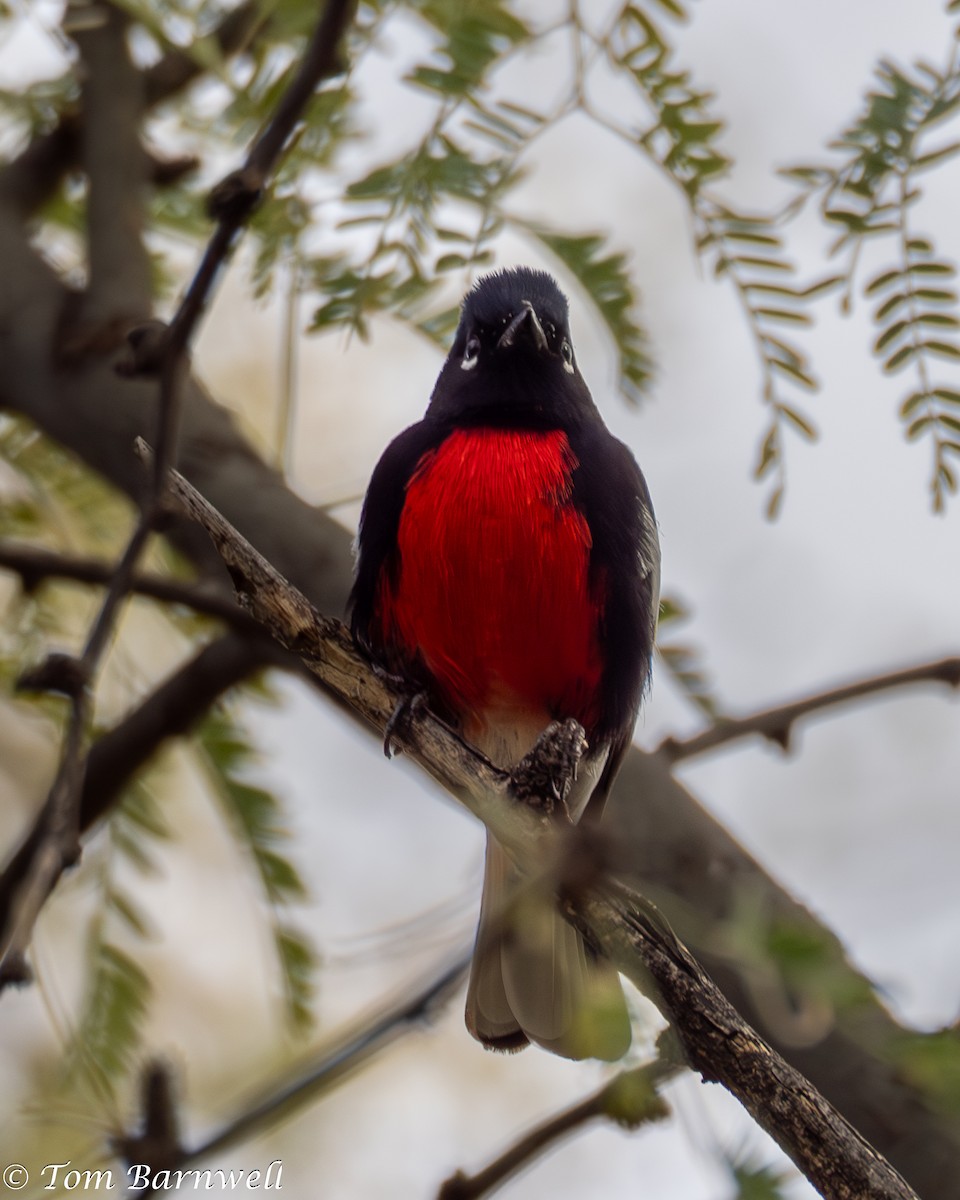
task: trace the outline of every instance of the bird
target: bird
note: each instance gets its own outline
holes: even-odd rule
[[[629,742],[650,676],[659,601],[660,556],[658,529],[646,482],[629,448],[609,432],[579,369],[570,330],[568,303],[555,279],[543,270],[520,266],[483,275],[462,299],[457,331],[422,418],[391,441],[373,471],[361,512],[349,612],[353,639],[377,666],[398,677],[498,767],[513,768],[552,721],[575,719],[584,729],[588,745],[565,804],[573,821],[598,817]],[[619,976],[560,915],[555,904],[524,904],[524,877],[489,833],[479,922],[467,990],[466,1025],[487,1048],[512,1051],[534,1043],[565,1058],[619,1059],[631,1044],[631,1026]]]

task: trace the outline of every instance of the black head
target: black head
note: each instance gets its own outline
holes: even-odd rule
[[[427,414],[461,423],[551,426],[572,424],[597,413],[577,366],[570,333],[567,301],[553,278],[545,272],[522,267],[488,274],[464,297],[456,338],[435,387]]]

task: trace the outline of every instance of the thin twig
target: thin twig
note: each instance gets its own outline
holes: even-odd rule
[[[266,1094],[250,1102],[245,1110],[201,1144],[189,1149],[181,1145],[175,1132],[165,1146],[157,1143],[145,1114],[144,1134],[116,1139],[115,1148],[127,1163],[153,1163],[158,1158],[167,1170],[181,1170],[238,1142],[259,1134],[325,1094],[407,1033],[433,1021],[448,1001],[459,989],[468,970],[471,954],[465,951],[452,962],[448,959],[423,982],[416,985],[406,997],[356,1023],[355,1027],[339,1037],[334,1045],[323,1049],[309,1060],[285,1072],[284,1081],[266,1090]],[[174,1131],[177,1123],[168,1121],[168,1127]]]
[[[490,1194],[562,1139],[599,1117],[613,1120],[632,1129],[669,1116],[669,1109],[657,1092],[658,1087],[680,1069],[679,1064],[658,1059],[652,1063],[618,1074],[594,1094],[556,1114],[524,1135],[486,1167],[472,1176],[459,1171],[442,1183],[437,1200],[474,1200]]]
[[[657,1001],[672,1020],[690,1063],[707,1079],[719,1081],[735,1095],[828,1200],[917,1200],[909,1186],[798,1071],[785,1062],[737,1013],[648,901],[605,871],[589,834],[556,818],[548,819],[517,800],[512,777],[494,767],[427,710],[418,709],[405,724],[404,748],[409,755],[484,822],[501,844],[535,877],[548,865],[566,917],[625,974],[646,991],[653,980]],[[228,567],[242,603],[328,687],[383,731],[387,726],[397,701],[390,684],[360,655],[342,624],[319,614],[180,476],[171,477],[169,496],[207,530]],[[149,450],[140,442],[140,455],[149,458]]]
[[[861,680],[740,718],[724,718],[699,734],[684,740],[669,737],[662,742],[658,751],[671,762],[681,761],[722,747],[733,741],[752,735],[759,735],[788,750],[794,725],[797,721],[817,713],[824,709],[884,692],[920,683],[940,683],[956,689],[960,686],[960,657],[949,657],[943,659]]]
[[[60,579],[95,585],[108,585],[115,570],[114,565],[99,559],[69,556],[37,547],[0,541],[0,569],[8,569],[20,575],[25,590],[31,591],[44,579]],[[219,618],[241,632],[260,632],[261,626],[240,608],[233,596],[221,593],[206,585],[179,581],[156,574],[133,573],[129,591],[167,604],[182,606],[201,614]]]

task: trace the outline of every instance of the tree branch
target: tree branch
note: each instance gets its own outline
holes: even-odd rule
[[[58,579],[103,586],[109,585],[115,569],[114,565],[99,559],[67,556],[38,547],[0,541],[0,568],[18,573],[25,592],[32,592],[43,580]],[[238,606],[234,597],[209,584],[184,582],[153,574],[133,573],[130,591],[168,604],[186,607],[198,613],[223,620],[239,632],[260,633],[261,627]]]
[[[917,1200],[916,1193],[802,1075],[775,1052],[741,1017],[648,901],[623,884],[610,879],[593,892],[566,902],[566,915],[638,986],[648,991],[651,978],[659,996],[654,997],[673,1022],[691,1067],[700,1072],[705,1082],[719,1082],[738,1098],[760,1127],[767,1131],[826,1200]]]
[[[740,718],[723,718],[701,733],[683,741],[669,736],[658,749],[672,764],[720,748],[735,740],[758,734],[784,748],[788,750],[795,722],[826,709],[887,691],[922,683],[940,683],[956,689],[960,686],[960,656],[943,659],[861,680]]]
[[[658,1059],[654,1062],[618,1074],[594,1094],[556,1114],[524,1135],[486,1168],[472,1176],[458,1171],[443,1183],[438,1194],[438,1200],[475,1200],[493,1191],[561,1140],[596,1118],[606,1118],[632,1129],[667,1117],[670,1110],[658,1094],[658,1088],[680,1068],[678,1064]]]
[[[151,266],[143,241],[143,207],[148,163],[139,138],[145,102],[143,74],[131,61],[127,46],[128,17],[110,2],[100,8],[101,19],[76,32],[74,39],[81,55],[81,102],[83,114],[82,157],[88,184],[86,235],[88,259],[88,281],[81,300],[80,319],[84,325],[99,325],[105,322],[141,320],[149,313],[152,301]]]
[[[592,869],[596,858],[589,834],[517,801],[513,777],[497,769],[427,710],[411,714],[404,741],[407,754],[471,810],[531,875],[542,874],[545,864],[560,893],[564,914],[624,973],[647,991],[652,977],[660,1004],[673,1023],[689,1061],[709,1081],[719,1081],[735,1095],[828,1200],[916,1200],[915,1193],[798,1071],[791,1067],[746,1024],[649,903],[624,884]],[[231,573],[241,602],[328,687],[383,731],[399,698],[391,685],[360,656],[342,623],[319,615],[181,476],[172,475],[168,495],[207,530]],[[140,443],[140,454],[149,460],[149,450]]]

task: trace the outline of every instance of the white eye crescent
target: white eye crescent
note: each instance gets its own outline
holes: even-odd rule
[[[477,364],[479,359],[480,345],[480,340],[475,334],[468,339],[461,364],[461,369],[466,371],[474,368]]]
[[[572,347],[569,341],[565,338],[562,343],[561,348],[561,353],[564,369],[569,373],[573,374],[575,369],[573,362],[573,354]]]

